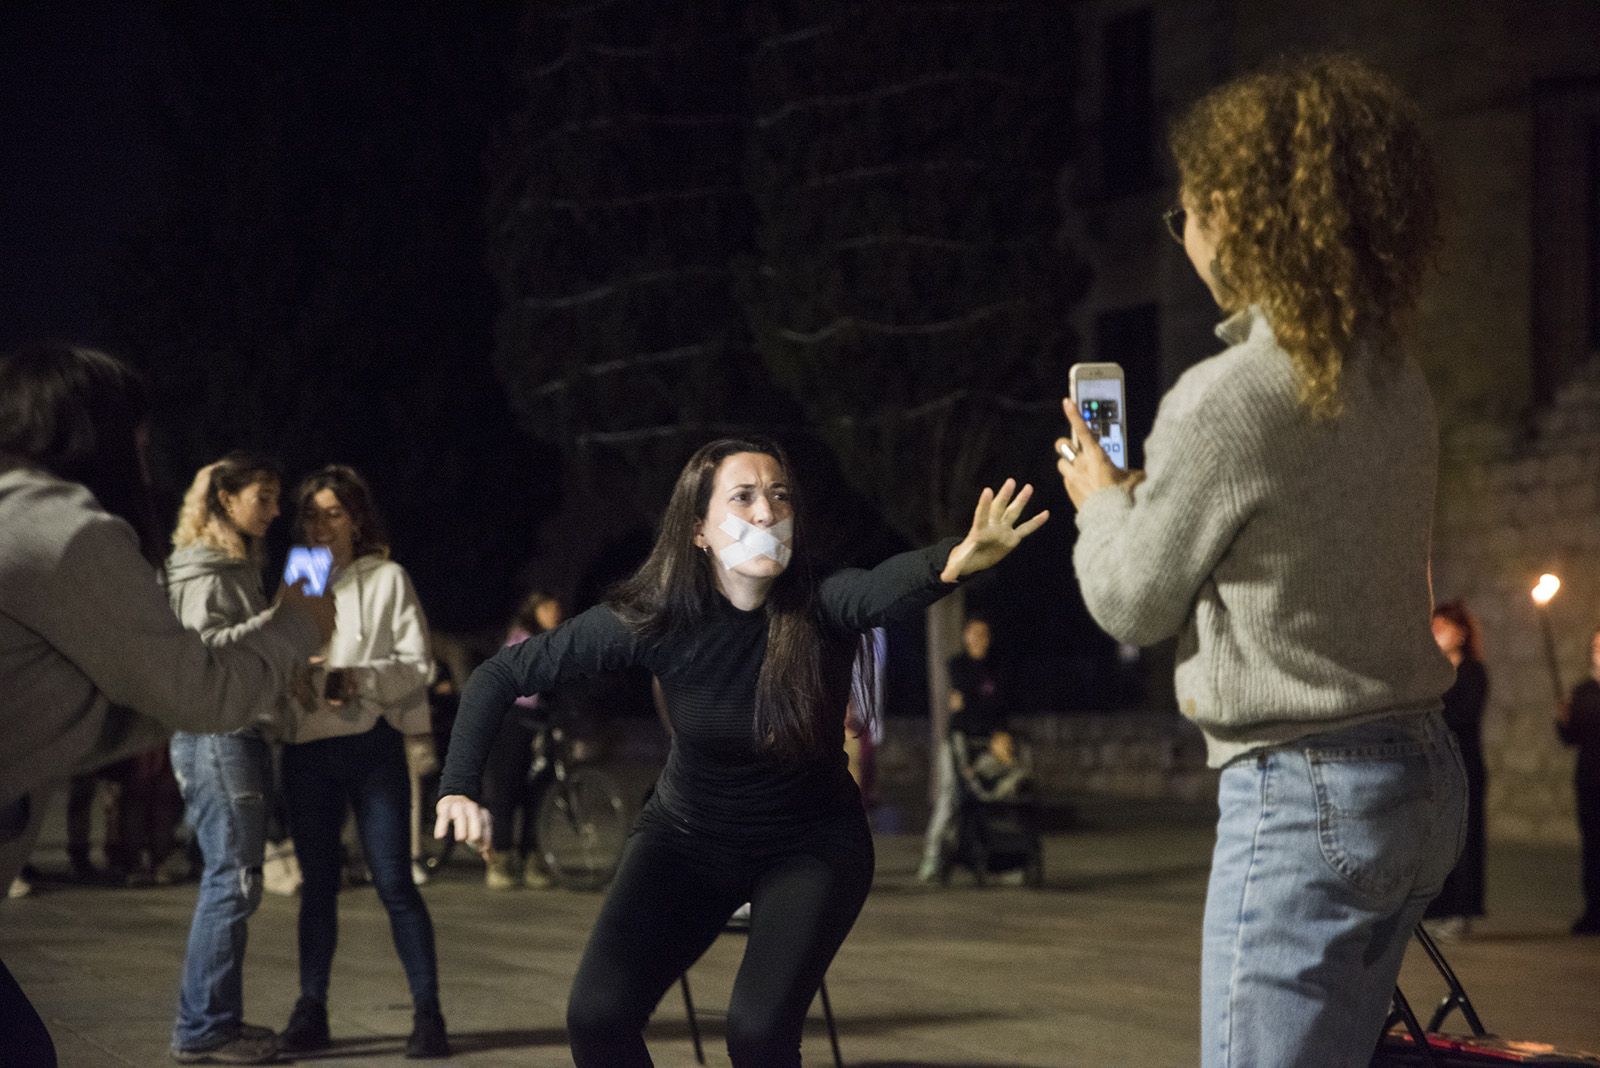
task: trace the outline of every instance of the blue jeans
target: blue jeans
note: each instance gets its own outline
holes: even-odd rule
[[[438,1008],[438,989],[435,938],[429,913],[412,877],[409,834],[410,786],[401,734],[383,720],[362,734],[291,744],[284,749],[282,771],[295,850],[303,875],[298,928],[301,995],[326,1003],[337,934],[336,898],[342,877],[340,834],[348,803],[354,810],[358,833],[377,893],[389,916],[391,931],[416,1009]]]
[[[204,867],[184,961],[177,1017],[171,1038],[174,1049],[204,1050],[232,1040],[240,1031],[243,1003],[242,968],[247,938],[247,921],[260,903],[267,800],[271,761],[269,744],[259,736],[175,733],[170,743],[172,765],[184,799],[186,817],[202,853]]]
[[[1205,911],[1202,974],[1201,1064],[1207,1068],[1268,1068],[1303,1065],[1365,1067],[1375,1049],[1411,932],[1461,851],[1465,829],[1465,777],[1458,749],[1439,714],[1388,719],[1311,737],[1235,761],[1222,771],[1219,795],[1220,818]]]

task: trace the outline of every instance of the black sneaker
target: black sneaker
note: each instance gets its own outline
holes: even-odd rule
[[[325,1003],[302,995],[296,1002],[287,1025],[279,1037],[279,1048],[285,1052],[295,1053],[310,1052],[326,1049],[331,1045],[331,1040]]]
[[[414,1026],[406,1046],[405,1057],[412,1059],[425,1059],[446,1057],[450,1055],[444,1020],[438,1009],[425,1009],[414,1012]]]
[[[1600,914],[1592,914],[1586,913],[1574,922],[1569,929],[1573,936],[1585,936],[1600,935]]]

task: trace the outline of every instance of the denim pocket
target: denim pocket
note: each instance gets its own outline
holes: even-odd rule
[[[1428,850],[1432,803],[1429,760],[1424,740],[1406,740],[1347,747],[1308,748],[1305,752],[1315,796],[1320,851],[1329,867],[1362,895],[1378,903],[1409,895]]]

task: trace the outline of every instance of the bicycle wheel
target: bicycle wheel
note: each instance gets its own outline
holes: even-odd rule
[[[564,782],[551,778],[540,797],[536,815],[539,848],[552,877],[561,885],[573,889],[597,889],[609,882],[619,862],[628,830],[624,803],[620,789],[610,775],[596,769],[580,768],[569,771]]]

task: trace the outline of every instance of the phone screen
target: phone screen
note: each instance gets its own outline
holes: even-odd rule
[[[325,592],[332,565],[331,551],[325,547],[292,546],[290,551],[283,575],[283,583],[292,585],[306,579],[306,592],[312,596],[321,596]]]
[[[1080,413],[1108,457],[1120,468],[1126,469],[1128,461],[1126,445],[1122,390],[1122,380],[1118,378],[1079,378],[1076,384],[1076,398]]]

